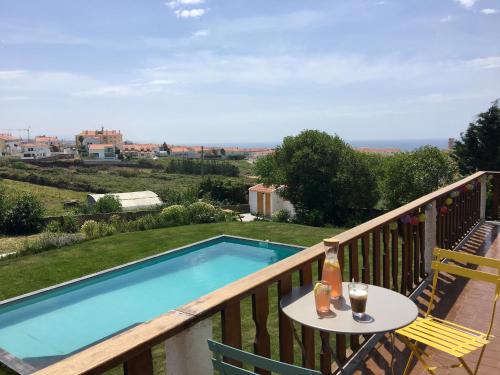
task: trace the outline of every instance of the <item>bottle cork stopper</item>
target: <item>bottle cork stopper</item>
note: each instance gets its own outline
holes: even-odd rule
[[[324,245],[329,246],[338,246],[340,243],[340,241],[334,237],[332,238],[328,238],[323,240],[324,244]]]

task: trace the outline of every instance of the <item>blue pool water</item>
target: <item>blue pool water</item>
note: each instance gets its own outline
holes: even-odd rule
[[[223,236],[131,265],[11,302],[0,306],[0,348],[35,367],[40,368],[112,335],[138,324],[147,321],[289,256],[301,250],[295,247]]]

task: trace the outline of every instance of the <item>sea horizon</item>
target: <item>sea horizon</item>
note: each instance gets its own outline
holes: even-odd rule
[[[352,147],[359,148],[371,148],[375,149],[390,148],[396,148],[402,151],[410,151],[423,146],[428,145],[444,149],[448,149],[448,139],[388,139],[386,140],[346,140]],[[227,147],[250,148],[274,148],[280,145],[281,142],[276,141],[274,142],[230,142],[212,143],[214,142],[206,143],[193,143],[183,144],[186,146],[198,146],[202,145],[206,147]]]

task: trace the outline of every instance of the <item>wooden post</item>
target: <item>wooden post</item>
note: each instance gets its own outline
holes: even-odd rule
[[[322,374],[327,375],[331,374],[332,354],[332,350],[330,346],[329,341],[330,336],[328,332],[320,331],[321,344],[320,361],[320,367]]]
[[[311,328],[306,326],[302,326],[302,342],[304,346],[305,351],[304,355],[302,359],[302,366],[306,368],[314,369],[315,365],[315,349],[314,330]],[[302,267],[300,271],[300,285],[303,286],[312,284],[312,263],[308,263]]]
[[[294,356],[293,349],[293,334],[291,322],[289,318],[279,309],[279,313],[278,317],[279,321],[279,335],[280,357],[280,361],[292,364]],[[292,288],[292,278],[290,272],[281,278],[278,283],[278,307],[279,305],[279,300],[285,295],[291,292]]]
[[[436,246],[436,242],[437,220],[438,220],[437,213],[437,201],[433,201],[426,205],[425,210],[426,219],[425,222],[425,241],[424,260],[425,272],[430,275],[431,269],[431,265],[433,257],[433,250]]]
[[[141,353],[132,359],[124,363],[124,367],[123,367],[125,375],[153,375],[153,365],[152,354],[150,348],[144,352]]]
[[[267,328],[267,323],[269,312],[269,303],[268,290],[267,286],[261,286],[252,296],[252,313],[256,328],[256,332],[254,340],[254,353],[261,356],[269,358],[271,354],[270,345],[270,337]],[[256,368],[254,372],[264,375],[270,375],[270,372],[266,370]]]
[[[487,192],[487,177],[488,176],[484,175],[480,177],[480,222],[484,222],[486,218],[486,212]]]
[[[224,308],[221,313],[222,327],[222,340],[224,344],[240,349],[242,344],[241,324],[240,300],[230,301]],[[241,361],[236,361],[229,359],[225,359],[225,361],[236,366],[242,367]]]

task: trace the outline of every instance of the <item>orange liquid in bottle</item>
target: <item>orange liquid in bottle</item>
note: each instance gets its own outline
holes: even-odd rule
[[[339,263],[336,261],[325,260],[322,272],[322,279],[331,285],[331,289],[330,296],[332,299],[336,299],[342,296],[342,280]]]

